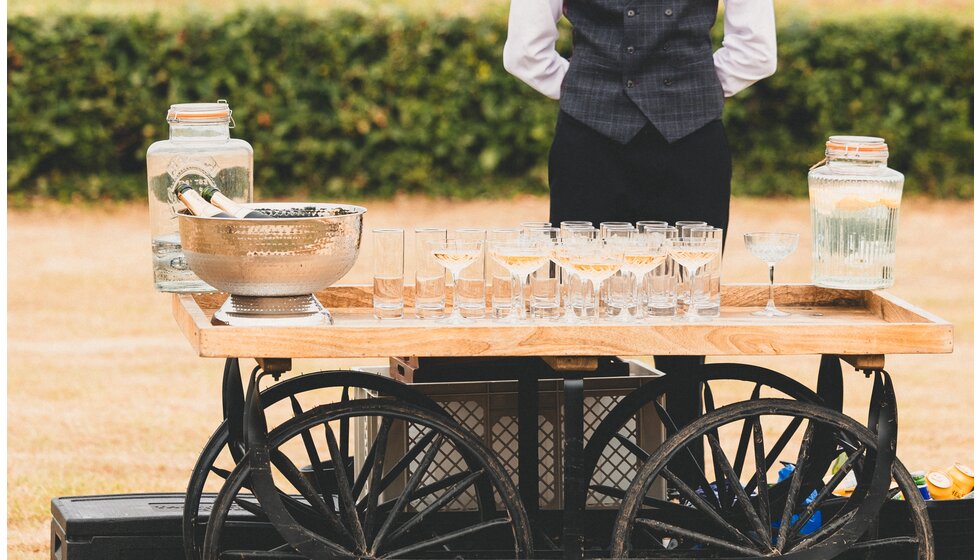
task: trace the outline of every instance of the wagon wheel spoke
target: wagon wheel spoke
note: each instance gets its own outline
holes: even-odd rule
[[[617,433],[613,437],[618,441],[631,453],[640,459],[640,461],[644,461],[649,458],[649,454],[636,443],[621,434]]]
[[[777,550],[782,551],[785,547],[793,511],[798,505],[799,499],[798,495],[803,482],[810,457],[810,448],[814,438],[816,423],[810,421],[808,425],[801,444],[797,459],[796,466],[791,475],[791,481],[784,505],[776,545]]]
[[[468,470],[458,473],[452,474],[425,486],[420,486],[411,496],[410,500],[418,500],[429,496],[454,485],[471,474]],[[397,498],[386,501],[378,506],[378,511],[388,511],[397,503]]]
[[[343,468],[347,469],[347,463],[346,458],[349,457],[349,447],[350,419],[346,417],[340,419],[340,449],[342,457],[344,457]],[[345,385],[342,390],[340,402],[346,404],[350,401],[349,393],[350,387]],[[349,479],[353,477],[353,471],[348,471],[347,475]],[[354,494],[355,498],[358,495]]]
[[[760,481],[757,501],[759,514],[760,518],[764,521],[764,533],[762,533],[767,543],[772,543],[771,530],[771,518],[767,472],[765,465],[765,450],[763,432],[760,419],[757,415],[753,419],[751,424],[754,447],[754,458],[756,466],[756,479]]]
[[[698,482],[707,497],[709,495],[711,500],[720,507],[720,503],[713,491],[703,469],[691,450],[685,446],[685,450],[687,461],[683,466],[696,474],[699,478]],[[653,400],[653,404],[658,415],[666,429],[668,437],[672,434],[677,432],[677,427],[673,420],[667,412],[659,402]]]
[[[405,454],[383,477],[379,485],[380,491],[386,490],[432,441],[438,435],[435,431],[429,430],[413,444]],[[357,502],[357,508],[362,511],[366,506],[366,497]]]
[[[717,457],[717,461],[724,476],[718,476],[720,482],[730,484],[737,497],[736,502],[742,512],[752,525],[757,535],[761,536],[767,533],[765,525],[752,505],[751,500],[739,481],[722,449],[717,436],[709,431],[706,435],[713,457]],[[762,542],[763,546],[767,544]]]
[[[746,456],[749,444],[751,427],[747,419],[743,423],[733,467],[740,480],[743,470]],[[762,385],[758,382],[754,387],[749,400],[756,400],[760,397]]]
[[[650,527],[655,530],[669,536],[677,535],[695,541],[704,545],[713,546],[726,549],[744,555],[755,557],[761,557],[765,555],[762,552],[732,543],[695,531],[683,528],[656,520],[641,518],[636,518],[636,522]]]
[[[818,542],[825,537],[831,534],[851,520],[856,515],[857,511],[856,509],[837,517],[824,525],[818,530],[808,535],[794,546],[788,549],[787,553],[791,553],[798,550],[803,549],[813,544]]]
[[[773,447],[765,458],[765,464],[766,472],[773,465],[788,443],[803,422],[803,418],[795,417],[791,421],[787,427],[777,440]],[[758,483],[758,477],[753,477],[745,487],[746,493],[750,494],[755,490]]]
[[[418,488],[424,476],[427,472],[440,448],[445,440],[444,436],[440,434],[433,440],[419,464],[417,469],[413,472],[405,486],[372,542],[371,549],[372,555],[378,551],[399,512],[409,503],[414,493]]]
[[[328,486],[325,480],[322,465],[310,430],[305,430],[300,434],[309,459],[314,476],[313,476],[317,491],[323,498],[324,504],[329,512],[333,512],[332,497],[328,496],[327,490]],[[289,398],[294,416],[298,416],[304,412],[300,404],[294,395],[290,395]]]
[[[372,468],[374,464],[374,458],[378,451],[379,443],[382,439],[382,434],[386,442],[388,433],[391,429],[393,422],[393,418],[387,417],[382,420],[378,434],[365,458],[352,489],[352,494],[355,498],[359,498],[368,479],[372,472]]]
[[[798,519],[790,529],[790,535],[796,535],[809,520],[816,511],[824,502],[829,495],[852,469],[855,463],[865,450],[865,446],[861,444],[855,452],[849,455],[845,462],[840,468],[821,489],[815,498],[800,515]]]
[[[511,520],[507,517],[504,517],[482,522],[441,535],[401,548],[379,557],[380,558],[396,558],[405,556],[406,554],[448,542],[463,537],[469,536],[481,531],[497,526],[509,524]]]
[[[334,471],[337,484],[340,509],[344,519],[352,531],[353,539],[356,548],[361,551],[366,550],[366,541],[363,528],[357,514],[353,497],[351,492],[352,488],[348,478],[346,468],[335,467]],[[332,429],[325,423],[325,427],[329,452],[334,465],[340,465],[343,459]]]
[[[271,461],[285,477],[300,493],[309,503],[307,507],[316,519],[321,520],[327,528],[354,542],[354,538],[327,507],[324,501],[286,455],[277,449],[270,450],[270,457]],[[280,490],[280,498],[288,507],[290,503],[295,502],[293,509],[304,509],[296,506],[305,505]]]
[[[706,515],[719,526],[724,529],[733,536],[747,545],[756,547],[755,543],[738,529],[725,520],[714,506],[708,503],[694,490],[668,469],[664,468],[662,473],[667,480],[676,487],[681,494],[683,494],[694,507]]]
[[[366,536],[371,536],[373,529],[375,513],[376,512],[381,491],[381,483],[387,450],[388,444],[388,435],[390,431],[390,423],[388,423],[388,429],[380,430],[375,440],[376,450],[372,463],[371,472],[372,470],[371,482],[368,491],[366,511],[364,517],[364,529]],[[352,492],[352,496],[356,498],[358,494]]]
[[[449,490],[424,509],[418,512],[388,536],[388,542],[395,542],[408,531],[416,526],[430,514],[437,511],[467,490],[481,475],[485,472],[481,469],[475,472],[470,473],[464,478],[458,482]]]
[[[852,550],[860,549],[864,550],[889,547],[915,545],[919,544],[919,539],[912,537],[890,537],[859,542],[850,546]]]
[[[712,448],[711,453],[714,470],[715,484],[719,502],[722,510],[727,510],[731,508],[732,502],[727,486],[721,476],[722,468],[714,448]],[[715,411],[713,395],[708,382],[703,383],[703,399],[705,414]],[[715,438],[718,438],[717,430],[712,431]]]

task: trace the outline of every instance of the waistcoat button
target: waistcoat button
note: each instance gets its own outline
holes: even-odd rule
[[[632,9],[629,9],[626,13],[627,16],[629,17],[633,17],[636,15],[636,11]]]
[[[663,80],[663,84],[666,86],[671,86],[672,84],[672,80],[669,78],[667,78]]]
[[[630,54],[632,54],[635,52],[635,48],[633,46],[629,46],[626,48],[626,52]]]
[[[632,88],[635,85],[633,80],[628,80],[626,83],[626,87],[628,88]]]
[[[672,9],[669,8],[664,11],[664,15],[669,17],[673,15],[673,13]]]

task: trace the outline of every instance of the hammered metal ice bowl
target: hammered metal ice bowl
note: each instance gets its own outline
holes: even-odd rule
[[[275,219],[237,219],[200,217],[181,213],[178,217],[182,248],[189,268],[203,280],[218,290],[241,296],[292,296],[307,295],[328,287],[338,280],[352,268],[359,253],[364,207],[324,203],[254,203],[246,205],[272,215]]]

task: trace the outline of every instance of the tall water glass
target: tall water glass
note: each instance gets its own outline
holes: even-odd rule
[[[487,281],[490,290],[491,310],[493,319],[502,319],[508,316],[515,307],[515,301],[518,296],[518,287],[514,277],[508,270],[495,260],[491,258],[486,258]],[[514,228],[499,228],[488,231],[488,247],[498,242],[509,241],[515,241],[520,238],[521,230]]]
[[[556,264],[549,260],[530,276],[530,309],[532,318],[557,319],[560,313],[561,305],[559,285],[559,268]],[[525,236],[533,240],[539,240],[545,242],[550,250],[559,238],[560,228],[550,227],[527,227],[525,231]]]
[[[695,310],[698,315],[708,317],[720,317],[721,297],[721,275],[722,263],[721,252],[718,257],[710,261],[699,271],[696,285],[694,290],[695,296]],[[720,245],[723,243],[723,229],[709,226],[693,226],[688,229],[688,236],[693,237],[702,237],[712,239]]]
[[[677,306],[677,275],[675,271],[676,264],[668,252],[667,259],[647,274],[642,284],[641,297],[646,309],[646,315],[653,317],[669,317],[675,315]],[[644,233],[659,233],[663,235],[667,246],[678,236],[677,228],[670,226],[666,227],[644,226],[640,229]]]
[[[530,221],[528,222],[521,222],[520,225],[522,235],[527,235],[528,231],[532,228],[551,227],[553,223],[549,222],[538,222]]]
[[[422,319],[440,318],[444,316],[446,301],[446,270],[435,261],[429,248],[432,243],[445,243],[447,239],[447,230],[443,228],[415,228],[415,310],[416,316]]]
[[[373,242],[373,307],[375,317],[379,319],[393,319],[402,318],[404,311],[404,230],[400,228],[386,228],[372,230]]]
[[[482,228],[461,228],[454,231],[454,238],[460,241],[472,243],[479,243],[481,248],[479,256],[475,262],[465,268],[460,272],[456,287],[459,291],[458,300],[462,316],[468,318],[483,318],[486,313],[486,285],[485,281],[486,267],[485,249],[486,235],[486,230]]]

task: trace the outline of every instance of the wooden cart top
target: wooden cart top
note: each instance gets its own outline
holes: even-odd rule
[[[739,355],[814,354],[863,355],[951,353],[953,325],[886,292],[825,289],[807,285],[784,285],[776,287],[776,302],[794,314],[785,318],[754,317],[751,312],[766,305],[768,285],[737,284],[723,286],[721,317],[693,324],[665,318],[624,325],[604,320],[596,324],[570,325],[543,320],[516,325],[501,324],[488,318],[475,320],[472,325],[445,325],[412,317],[410,293],[407,289],[405,319],[379,321],[372,316],[370,286],[336,286],[315,294],[334,317],[335,324],[319,326],[246,327],[211,324],[212,315],[225,299],[225,294],[174,294],[171,306],[179,327],[201,357],[307,358],[352,358],[406,356],[546,356]]]

